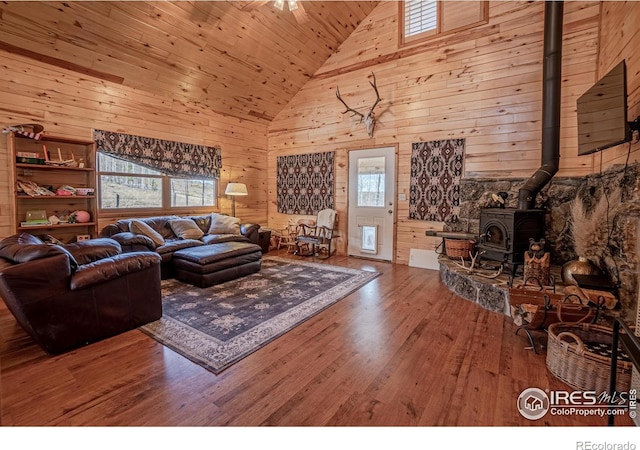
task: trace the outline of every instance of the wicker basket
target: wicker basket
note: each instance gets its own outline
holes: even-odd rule
[[[445,238],[445,254],[450,258],[460,259],[458,258],[470,259],[470,253],[474,250],[476,242],[472,240],[455,239]]]
[[[591,351],[589,347],[599,344],[607,344],[610,350],[613,337],[612,328],[591,324],[572,324],[560,322],[550,325],[548,329],[548,345],[546,363],[549,370],[558,378],[575,389],[602,392],[608,392],[609,388],[611,364],[611,358]],[[630,388],[632,365],[619,350],[618,357],[616,383],[616,392],[627,392]]]

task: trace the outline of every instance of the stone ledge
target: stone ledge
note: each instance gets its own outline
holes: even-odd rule
[[[440,267],[440,274],[442,282],[453,292],[463,298],[478,304],[484,308],[489,310],[510,316],[509,305],[509,288],[508,283],[509,279],[508,275],[503,274],[494,279],[487,278],[476,274],[471,274],[458,266],[451,260],[446,257],[440,257],[439,261]],[[489,270],[476,271],[490,276],[493,273]]]

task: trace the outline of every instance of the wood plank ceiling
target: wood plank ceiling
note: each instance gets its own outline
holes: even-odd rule
[[[299,22],[285,6],[283,11],[276,9],[271,2],[197,1],[160,2],[108,1],[31,2],[8,1],[0,4],[0,49],[32,58],[94,77],[146,91],[185,104],[248,120],[263,122],[272,120],[379,2],[375,1],[305,1],[304,6],[308,20]]]

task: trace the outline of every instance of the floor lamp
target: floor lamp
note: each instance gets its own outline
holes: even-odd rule
[[[236,212],[235,208],[236,204],[236,196],[247,196],[248,192],[245,183],[228,183],[225,191],[225,195],[232,196],[232,216],[236,218]]]

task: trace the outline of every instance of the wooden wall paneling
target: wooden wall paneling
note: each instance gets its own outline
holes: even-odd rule
[[[6,2],[0,8],[4,20],[0,24],[0,49],[47,62],[52,65],[184,102],[196,102],[219,113],[265,123],[277,113],[376,4],[371,2],[332,3],[330,14],[335,23],[324,23],[325,6],[309,5],[309,24],[301,26],[288,11],[280,12],[267,4],[247,12],[235,2],[39,2],[37,10],[22,2]]]
[[[269,181],[276,156],[289,153],[394,145],[398,146],[397,193],[409,193],[411,144],[415,142],[460,137],[466,138],[465,177],[485,177],[528,178],[540,166],[543,3],[490,2],[489,23],[480,27],[484,31],[470,30],[440,38],[416,51],[405,52],[397,47],[397,5],[393,2],[384,2],[378,6],[330,58],[269,126]],[[575,99],[580,88],[590,84],[596,70],[598,9],[586,2],[565,3],[563,87],[560,176],[583,175],[590,172],[591,166],[584,157],[578,158],[576,146]],[[397,202],[396,263],[407,263],[410,248],[432,249],[438,240],[427,239],[423,232],[429,229],[442,229],[443,224],[408,220],[408,201]],[[382,100],[376,112],[378,121],[373,139],[367,140],[362,127],[339,115],[343,109],[333,94],[337,85],[349,106],[359,110],[367,106],[367,77],[371,71],[375,72]],[[282,225],[287,219],[273,213],[274,205],[269,201],[269,223]],[[345,204],[346,190],[337,189],[337,205]],[[275,185],[270,184],[269,198],[273,200]]]
[[[602,2],[599,63],[597,78],[602,77],[624,58],[627,68],[628,120],[635,120],[640,114],[640,61],[637,50],[640,39],[640,31],[637,26],[640,20],[640,9],[635,2]],[[615,164],[624,164],[628,161],[632,163],[640,161],[640,142],[636,141],[624,144],[608,149],[593,155],[594,161],[594,172]]]
[[[91,138],[91,128],[107,129],[165,139],[222,146],[223,176],[228,174],[247,184],[250,195],[237,203],[237,213],[243,220],[267,224],[266,174],[264,170],[266,153],[266,126],[210,112],[195,103],[188,104],[119,85],[79,76],[75,73],[2,52],[4,65],[0,65],[0,104],[12,106],[0,108],[0,124],[4,126],[22,123],[42,123],[47,133],[74,138]],[[9,180],[6,140],[0,142],[0,161],[5,172],[0,180],[0,238],[12,233],[10,211],[12,186],[5,180]],[[232,202],[221,193],[218,210],[230,212]],[[116,219],[100,217],[99,222],[100,227]],[[219,186],[223,190],[227,183],[223,178]]]
[[[467,1],[448,1],[440,3],[441,7],[440,17],[442,22],[441,27],[442,32],[447,32],[465,27],[486,19],[487,3],[480,1],[471,2]]]

